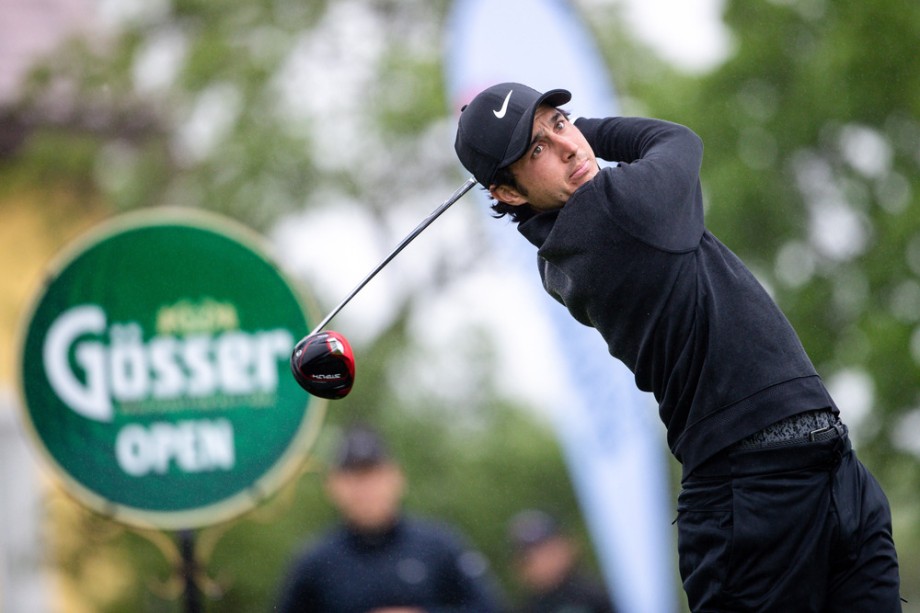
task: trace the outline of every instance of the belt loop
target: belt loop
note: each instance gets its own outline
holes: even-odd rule
[[[808,442],[815,442],[819,436],[832,430],[836,428],[832,425],[828,426],[814,430],[808,433],[807,438]]]
[[[814,430],[808,433],[807,438],[808,442],[814,442],[831,438],[831,436],[828,436],[832,431],[836,433],[839,438],[843,438],[847,433],[846,427],[841,423],[839,422],[828,426]]]

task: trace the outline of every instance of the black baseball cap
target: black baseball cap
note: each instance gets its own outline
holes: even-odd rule
[[[516,161],[524,155],[530,143],[534,115],[539,105],[545,103],[555,107],[565,104],[572,98],[570,92],[563,89],[555,89],[542,93],[520,83],[507,82],[491,86],[477,95],[469,104],[463,107],[459,121],[455,143],[455,150],[462,164],[482,186],[487,187],[492,184],[496,171]]]
[[[372,467],[390,462],[391,458],[386,445],[378,432],[367,426],[361,425],[348,428],[341,437],[337,451],[333,459],[332,466],[336,471],[358,470]]]
[[[508,523],[508,537],[511,545],[515,552],[524,553],[534,547],[562,534],[562,530],[560,524],[553,516],[546,512],[538,509],[527,509],[516,514]]]

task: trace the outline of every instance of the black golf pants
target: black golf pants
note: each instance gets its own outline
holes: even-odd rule
[[[852,451],[845,427],[840,426],[831,438],[817,442],[803,441],[770,448],[737,451],[719,456],[684,479],[678,501],[678,541],[680,573],[692,612],[768,612],[885,613],[901,611],[898,564],[892,534],[889,504],[880,486]]]

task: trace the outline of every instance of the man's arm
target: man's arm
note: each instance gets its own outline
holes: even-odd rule
[[[616,167],[604,168],[592,182],[597,196],[605,202],[609,212],[627,232],[649,244],[665,250],[682,251],[692,249],[697,245],[704,230],[702,196],[699,176],[703,151],[702,141],[692,130],[678,124],[655,119],[618,117],[605,119],[578,119],[575,124],[601,159],[618,162]]]
[[[641,159],[654,159],[665,158],[669,164],[675,164],[685,168],[691,175],[698,175],[702,160],[703,147],[701,139],[690,129],[682,125],[662,120],[636,117],[615,117],[603,119],[579,118],[575,120],[575,124],[591,145],[596,155],[607,161],[631,163]]]

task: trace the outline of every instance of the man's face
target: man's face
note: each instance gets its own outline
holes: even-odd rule
[[[348,522],[363,530],[376,531],[388,527],[395,519],[398,514],[405,484],[402,472],[394,463],[382,463],[364,468],[334,471],[327,477],[326,486],[329,497]]]
[[[538,592],[548,591],[557,586],[565,579],[575,563],[577,555],[577,550],[573,542],[563,536],[557,536],[533,546],[518,556],[516,561],[519,575],[525,584]]]
[[[530,146],[522,157],[510,166],[519,186],[519,190],[506,186],[492,186],[492,196],[511,205],[529,204],[539,211],[561,208],[579,187],[594,178],[599,170],[593,150],[580,131],[556,108],[544,105],[538,108],[534,118]]]

